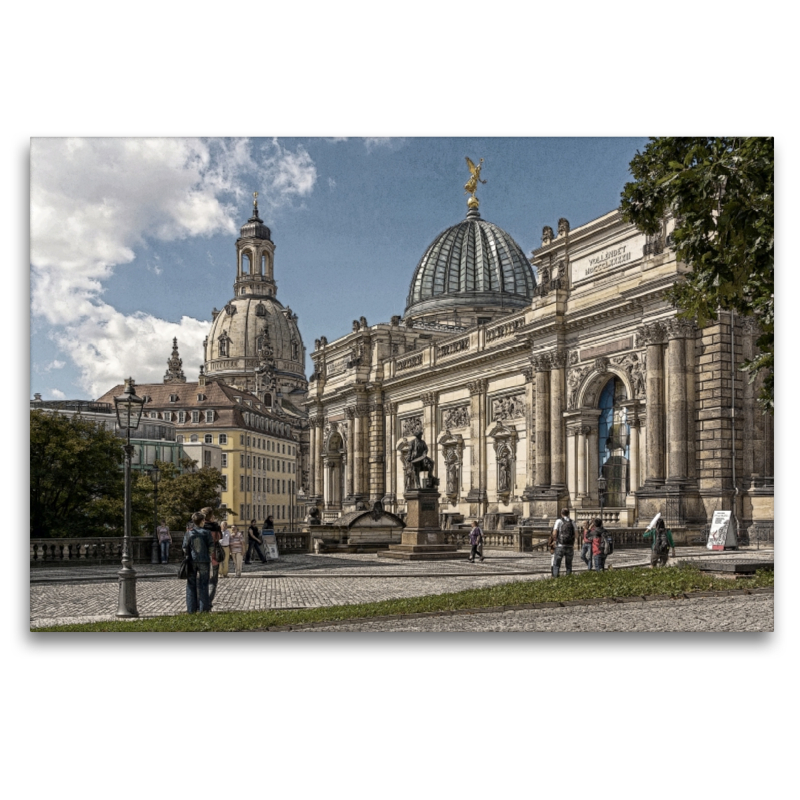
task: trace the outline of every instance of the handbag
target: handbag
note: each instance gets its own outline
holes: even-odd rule
[[[224,562],[225,558],[223,549],[219,542],[215,542],[213,551],[214,559],[220,564]]]
[[[191,555],[186,555],[179,568],[178,573],[178,578],[184,580],[188,580],[192,566],[191,561],[192,563]]]

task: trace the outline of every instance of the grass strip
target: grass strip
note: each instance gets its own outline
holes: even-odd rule
[[[458,592],[368,603],[292,610],[268,610],[224,612],[208,614],[188,614],[122,621],[88,623],[32,628],[33,632],[232,632],[263,630],[273,627],[395,615],[403,615],[551,602],[555,603],[606,598],[621,598],[650,595],[679,596],[685,593],[730,591],[774,586],[773,571],[759,570],[754,577],[734,580],[713,576],[688,566],[679,565],[659,569],[639,568],[576,573],[569,577],[518,582]]]

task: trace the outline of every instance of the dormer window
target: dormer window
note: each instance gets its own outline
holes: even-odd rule
[[[206,398],[206,396],[202,393],[198,393],[197,396],[197,401],[204,401]]]
[[[178,422],[181,423],[185,423],[186,419],[186,415],[185,411],[179,411],[178,414]]]
[[[236,402],[241,404],[242,400],[243,399],[239,396],[235,396],[234,399]]]
[[[194,423],[198,423],[199,421],[199,411],[192,411],[192,422]]]
[[[169,400],[174,403],[178,401],[178,395],[176,394],[171,394]]]
[[[205,413],[205,422],[208,423],[213,423],[214,419],[214,411],[212,410],[207,410]]]

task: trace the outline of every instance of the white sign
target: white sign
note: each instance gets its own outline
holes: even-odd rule
[[[263,535],[263,540],[265,548],[266,554],[270,559],[275,560],[279,558],[276,536],[273,534]]]
[[[723,550],[726,546],[733,547],[737,546],[735,533],[730,524],[732,511],[715,511],[712,518],[711,527],[707,544],[707,549],[712,550]]]
[[[577,259],[571,263],[571,277],[573,285],[582,281],[599,277],[603,274],[616,268],[637,260],[642,257],[643,249],[646,239],[646,235],[638,235],[619,243],[608,246],[585,257]]]

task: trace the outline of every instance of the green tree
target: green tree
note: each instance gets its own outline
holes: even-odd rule
[[[218,509],[221,503],[220,491],[223,480],[220,470],[210,467],[196,468],[196,462],[188,458],[183,458],[179,468],[174,463],[155,461],[161,474],[158,486],[158,520],[165,519],[171,530],[183,530],[193,513],[207,506]],[[153,485],[147,474],[137,476],[132,488],[132,528],[152,533],[154,516],[154,494]]]
[[[774,140],[770,137],[653,137],[641,153],[637,152],[629,167],[634,181],[625,185],[622,195],[622,216],[647,234],[659,233],[664,217],[671,212],[676,220],[673,239],[677,257],[693,270],[665,294],[683,318],[692,319],[701,327],[716,319],[718,308],[756,318],[762,332],[757,341],[759,355],[741,366],[753,382],[760,371],[764,370],[764,381],[759,399],[765,410],[774,411]]]
[[[38,410],[30,413],[30,535],[35,538],[49,537],[97,536],[109,534],[103,517],[91,512],[92,507],[98,500],[122,502],[124,487],[121,466],[123,455],[122,442],[110,431],[79,416],[67,416]]]

